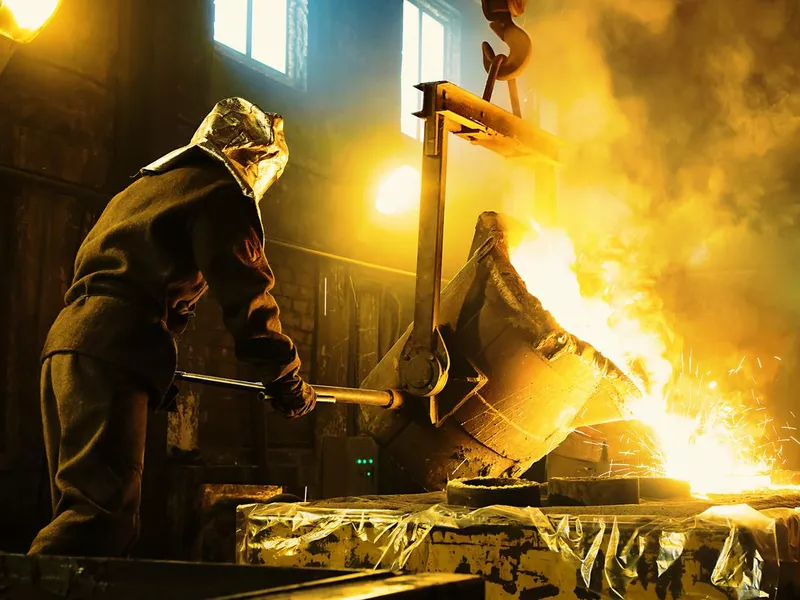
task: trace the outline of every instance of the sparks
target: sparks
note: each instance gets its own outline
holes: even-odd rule
[[[665,334],[658,307],[646,290],[636,288],[639,282],[618,263],[604,263],[602,271],[602,291],[593,296],[584,296],[577,273],[577,255],[570,239],[564,231],[547,229],[533,222],[530,232],[511,252],[512,262],[529,290],[566,330],[592,345],[624,371],[642,392],[642,398],[630,403],[631,416],[652,430],[651,439],[639,439],[635,442],[652,457],[653,465],[647,466],[611,462],[608,473],[619,473],[622,466],[627,473],[642,472],[689,481],[694,494],[729,493],[760,489],[771,485],[770,474],[775,465],[774,444],[765,444],[760,441],[768,426],[778,430],[766,414],[758,415],[765,409],[753,388],[749,391],[759,408],[745,405],[741,393],[722,388],[710,369],[702,369],[691,347],[687,359],[680,353],[674,366],[668,359],[672,337]],[[729,377],[740,373],[755,384],[755,379],[746,367],[747,357],[742,356],[735,367],[727,371]],[[634,455],[623,451],[622,456]]]

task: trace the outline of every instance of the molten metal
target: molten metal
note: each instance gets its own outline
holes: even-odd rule
[[[649,291],[626,285],[623,268],[617,263],[607,262],[602,267],[603,286],[595,296],[584,294],[576,271],[577,257],[572,242],[564,231],[545,229],[533,222],[531,228],[512,250],[512,262],[531,294],[537,297],[560,325],[597,348],[623,370],[642,389],[643,397],[631,405],[635,418],[653,429],[652,440],[641,440],[655,463],[650,468],[655,474],[688,481],[694,493],[732,493],[768,487],[775,460],[761,443],[767,421],[757,424],[753,407],[740,398],[725,396],[716,380],[705,381],[698,371],[675,369],[668,359],[670,343],[661,326],[663,320],[658,312],[651,309],[659,303],[647,301]]]

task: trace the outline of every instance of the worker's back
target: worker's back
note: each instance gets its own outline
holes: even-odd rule
[[[183,328],[187,312],[207,287],[198,269],[193,252],[192,228],[197,212],[220,194],[230,194],[230,202],[249,203],[223,165],[198,153],[198,160],[189,166],[179,167],[161,174],[140,178],[124,191],[112,199],[84,241],[77,253],[73,283],[66,295],[67,305],[84,295],[107,295],[125,297],[153,306],[172,329],[179,333]]]
[[[191,163],[159,174],[143,176],[111,200],[77,252],[74,280],[65,297],[67,305],[53,326],[44,348],[44,356],[57,352],[79,352],[122,365],[154,382],[157,396],[169,385],[176,366],[174,335],[184,329],[195,303],[208,287],[194,257],[197,241],[193,236],[193,226],[197,216],[212,203],[227,202],[247,206],[257,221],[258,214],[250,199],[243,196],[239,187],[223,165],[198,152]]]

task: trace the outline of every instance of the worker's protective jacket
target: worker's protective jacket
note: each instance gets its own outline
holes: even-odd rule
[[[77,352],[110,362],[138,374],[150,384],[155,399],[160,400],[170,388],[177,362],[174,335],[183,332],[198,300],[210,288],[222,308],[225,325],[234,337],[236,357],[259,367],[263,383],[299,379],[300,364],[295,346],[281,331],[278,306],[270,293],[275,279],[263,251],[263,230],[257,202],[282,172],[288,158],[280,117],[266,114],[242,99],[230,99],[218,104],[194,136],[192,143],[144,169],[140,178],[111,200],[78,251],[73,282],[65,297],[66,305],[52,327],[43,350],[43,358],[59,352]]]

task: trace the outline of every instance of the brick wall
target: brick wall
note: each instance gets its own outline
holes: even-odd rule
[[[317,291],[317,263],[315,258],[292,250],[273,245],[267,242],[265,250],[276,279],[276,283],[273,293],[280,309],[283,331],[295,342],[303,365],[301,373],[307,379],[313,375],[313,357]]]

